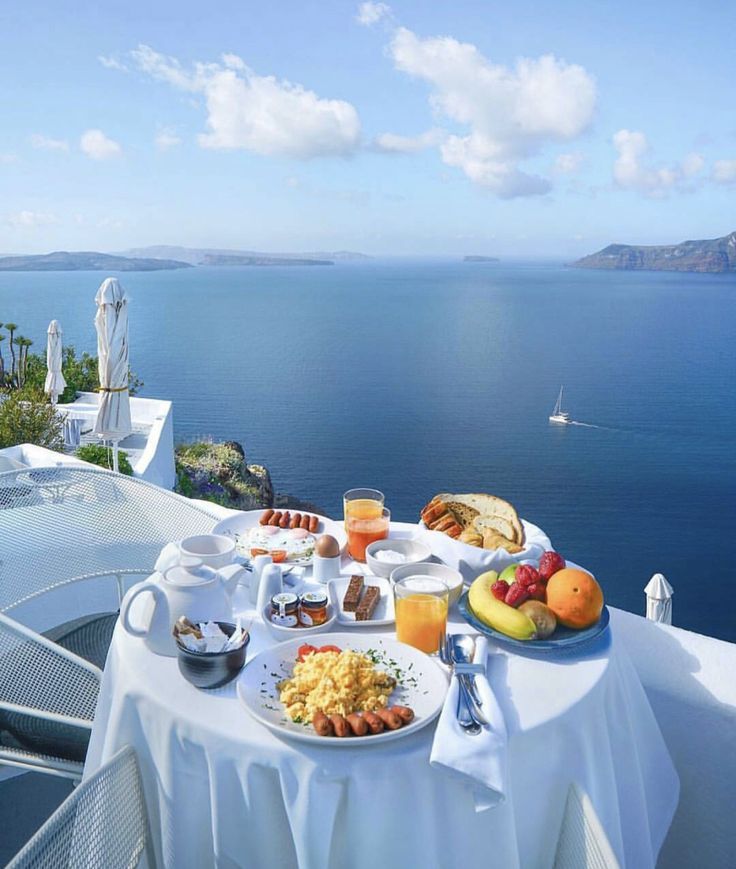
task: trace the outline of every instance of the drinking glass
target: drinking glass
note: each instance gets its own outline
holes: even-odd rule
[[[446,627],[449,599],[449,589],[445,583],[434,577],[418,574],[397,580],[393,586],[397,640],[404,642],[428,654],[436,654],[439,650],[441,638],[446,632]]]
[[[348,531],[348,516],[354,515],[360,518],[380,518],[385,501],[384,494],[378,490],[369,488],[355,488],[345,492],[343,497],[345,524],[345,530]]]
[[[373,511],[366,517],[361,512],[355,513],[351,510],[346,518],[348,545],[348,552],[353,559],[360,562],[366,562],[366,548],[370,543],[387,538],[389,534],[390,518],[390,511],[383,506],[377,514]]]

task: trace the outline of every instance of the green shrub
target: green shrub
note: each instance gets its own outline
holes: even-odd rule
[[[85,461],[108,469],[112,469],[113,462],[112,457],[112,449],[100,444],[89,444],[78,447],[75,453],[77,457]],[[118,451],[118,464],[120,473],[127,475],[132,476],[133,470],[125,451]]]
[[[62,370],[67,386],[59,399],[60,403],[73,402],[78,392],[94,392],[99,388],[98,358],[86,352],[77,357],[74,345],[65,345],[62,350]],[[47,371],[45,355],[37,354],[29,354],[25,362],[25,385],[43,390]],[[144,384],[132,371],[129,375],[129,390],[131,395],[135,395]]]
[[[55,408],[49,404],[45,395],[34,389],[25,389],[12,391],[0,394],[0,449],[22,443],[29,443],[55,450],[61,450],[63,446],[63,423]]]

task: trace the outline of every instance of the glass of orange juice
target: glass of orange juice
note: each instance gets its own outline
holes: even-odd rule
[[[395,608],[396,638],[428,654],[436,654],[439,650],[441,637],[445,635],[449,600],[449,589],[445,583],[434,577],[415,575],[397,580],[393,586]]]
[[[366,548],[370,543],[387,538],[389,534],[390,518],[390,511],[383,506],[377,516],[372,510],[367,516],[358,511],[351,510],[346,519],[348,544],[348,551],[351,557],[357,561],[366,562]]]
[[[380,518],[385,502],[384,494],[378,490],[370,488],[355,488],[345,492],[343,497],[345,524],[345,530],[348,531],[348,518],[351,514],[363,518]]]

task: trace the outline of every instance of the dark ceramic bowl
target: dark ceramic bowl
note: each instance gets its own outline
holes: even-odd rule
[[[200,689],[212,689],[220,687],[226,684],[236,677],[244,665],[246,657],[246,650],[250,640],[249,633],[244,643],[240,648],[218,653],[193,651],[188,649],[176,638],[179,670],[188,681]],[[216,622],[224,633],[230,636],[234,631],[236,626],[232,623]]]

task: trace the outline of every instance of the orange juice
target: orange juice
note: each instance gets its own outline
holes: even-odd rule
[[[448,607],[447,598],[425,593],[411,593],[404,597],[396,596],[395,605],[396,634],[398,641],[407,643],[424,652],[430,654],[438,652],[441,636],[445,633]]]
[[[387,538],[389,533],[390,512],[380,505],[377,513],[374,508],[356,508],[352,506],[361,502],[350,502],[351,505],[346,516],[346,523],[349,553],[353,559],[364,563],[366,559],[365,549],[370,543]],[[368,502],[375,505],[377,502]]]

